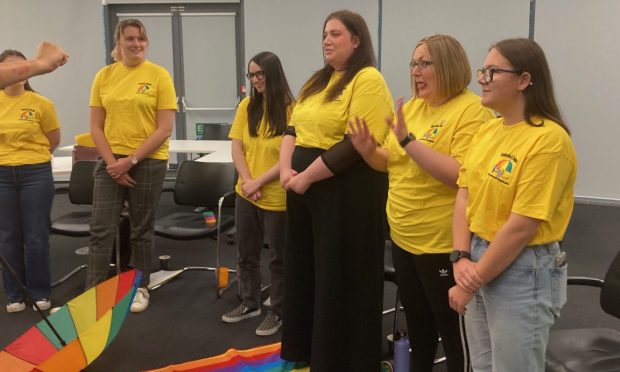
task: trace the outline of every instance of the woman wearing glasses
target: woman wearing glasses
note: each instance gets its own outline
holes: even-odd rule
[[[387,212],[393,246],[392,251],[399,293],[406,313],[413,360],[411,371],[432,371],[440,334],[447,359],[448,371],[463,371],[468,364],[461,337],[462,325],[458,315],[451,310],[448,301],[448,291],[454,284],[450,256],[453,249],[451,228],[452,212],[457,190],[456,181],[461,163],[468,149],[472,136],[480,125],[492,117],[490,111],[482,107],[479,97],[467,89],[471,76],[471,69],[465,51],[458,41],[448,35],[434,35],[422,39],[414,49],[410,67],[413,98],[404,104],[399,100],[395,122],[387,120],[393,130],[381,147],[377,146],[377,140],[369,133],[363,119],[352,125],[353,143],[366,161],[379,171],[389,172],[389,188]]]
[[[261,52],[252,58],[248,64],[247,76],[252,86],[250,96],[242,100],[237,110],[229,136],[232,141],[232,156],[239,178],[236,188],[235,216],[237,235],[239,290],[242,304],[222,316],[222,321],[232,323],[260,315],[260,292],[261,284],[260,259],[263,242],[267,243],[271,252],[271,261],[269,267],[271,274],[270,299],[271,307],[267,315],[256,330],[256,335],[265,336],[276,333],[282,324],[282,309],[284,285],[284,230],[286,203],[285,190],[279,183],[279,158],[280,146],[294,103],[294,99],[288,84],[279,58],[271,52]]]
[[[451,307],[464,315],[474,371],[544,371],[544,360],[549,331],[566,299],[566,264],[564,254],[560,252],[558,241],[562,240],[573,209],[573,189],[577,166],[575,153],[568,129],[561,117],[554,95],[550,71],[543,51],[537,43],[528,39],[508,39],[492,46],[477,77],[482,87],[482,103],[502,115],[483,125],[474,137],[458,179],[459,188],[454,214],[454,245],[472,258],[455,262],[454,270],[457,285],[450,290]]]
[[[347,133],[347,123],[357,116],[366,117],[371,131],[381,141],[387,132],[383,118],[393,115],[392,97],[382,76],[377,70],[370,35],[364,19],[358,14],[344,10],[329,14],[323,26],[323,48],[324,66],[310,77],[302,89],[290,121],[291,126],[282,141],[280,178],[287,191],[287,244],[284,319],[282,341],[282,359],[309,363],[312,371],[379,371],[381,355],[381,315],[383,296],[383,263],[385,235],[384,212],[387,184],[385,175],[370,168],[353,148]]]

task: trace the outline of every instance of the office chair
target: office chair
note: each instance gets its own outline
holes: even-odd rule
[[[93,174],[97,161],[78,161],[73,164],[68,187],[68,195],[71,203],[77,205],[92,205],[93,197],[94,178]],[[52,234],[62,235],[74,237],[86,237],[90,236],[90,224],[91,210],[74,210],[52,221],[51,230]],[[86,263],[74,268],[74,269],[52,284],[52,287],[59,285],[87,267]],[[117,271],[120,269],[120,241],[119,234],[117,234],[115,246],[116,263]],[[121,224],[129,222],[125,217],[121,217]]]
[[[231,287],[233,283],[220,283],[220,277],[222,270],[232,273],[237,273],[220,265],[220,259],[221,233],[234,225],[234,216],[222,213],[222,207],[229,207],[235,199],[234,182],[235,169],[232,163],[211,163],[191,161],[185,161],[180,164],[174,189],[174,197],[175,203],[182,206],[203,207],[213,211],[216,220],[216,224],[207,224],[203,215],[199,208],[185,212],[176,212],[157,219],[155,223],[155,235],[169,239],[183,240],[213,239],[216,243],[216,254],[215,267],[197,266],[189,266],[182,269],[173,271],[163,270],[152,274],[149,289],[157,289],[185,271],[200,270],[214,271],[218,285],[216,285],[216,295],[218,299],[224,291]]]
[[[551,330],[546,355],[546,372],[588,372],[592,371],[603,372],[620,371],[620,331],[608,328],[583,328],[575,329]],[[610,315],[620,319],[620,251],[612,262],[605,276],[604,280],[586,277],[568,277],[568,284],[600,288],[600,305],[603,311]]]

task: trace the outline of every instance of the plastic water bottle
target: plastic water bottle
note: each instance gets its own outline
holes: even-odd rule
[[[410,352],[409,354],[410,347],[407,335],[403,332],[398,332],[395,336],[394,345],[394,372],[409,372]]]

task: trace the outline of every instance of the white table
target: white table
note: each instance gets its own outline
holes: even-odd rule
[[[71,173],[72,165],[72,156],[53,156],[52,159],[52,170],[53,176],[55,181],[68,181],[69,177]]]
[[[219,152],[230,154],[231,148],[231,140],[169,140],[169,153],[204,153],[209,154]],[[75,145],[69,145],[67,146],[59,147],[56,151],[63,152],[72,152]],[[226,159],[225,157],[221,157],[221,159]]]

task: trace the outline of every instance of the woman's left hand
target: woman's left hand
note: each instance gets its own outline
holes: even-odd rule
[[[466,309],[467,304],[471,301],[473,297],[473,293],[467,292],[462,288],[458,286],[454,286],[450,288],[448,293],[450,306],[453,310],[457,312],[461,315],[465,315]]]
[[[106,169],[109,175],[114,179],[116,179],[129,172],[132,166],[131,162],[130,157],[126,157],[118,159],[115,163],[107,165]]]
[[[243,195],[247,198],[248,198],[252,195],[256,194],[260,189],[261,185],[257,180],[253,179],[248,179],[250,180],[243,180],[241,184],[241,188]]]
[[[293,176],[285,186],[285,190],[290,190],[295,192],[298,194],[303,195],[307,191],[311,184],[305,176],[304,172],[302,172],[294,176]]]

